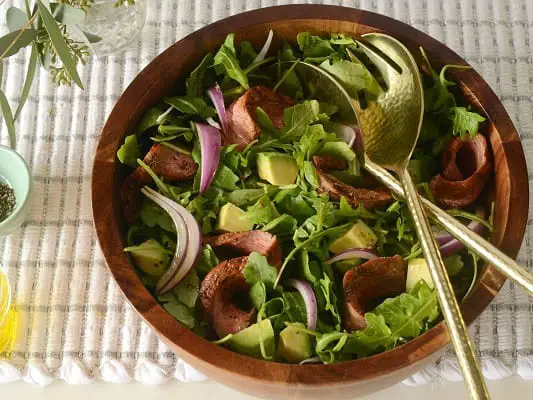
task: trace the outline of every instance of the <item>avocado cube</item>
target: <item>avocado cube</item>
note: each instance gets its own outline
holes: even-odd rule
[[[298,167],[294,158],[286,154],[271,152],[265,152],[257,154],[257,164],[258,174],[260,178],[269,182],[270,184],[280,186],[294,184],[298,175]]]
[[[409,260],[408,263],[407,275],[406,284],[406,290],[409,292],[420,280],[424,280],[430,288],[434,288],[434,284],[426,261],[424,258],[415,258]]]
[[[150,239],[129,250],[136,265],[140,270],[149,275],[156,277],[162,276],[170,264],[170,256],[168,250],[163,247],[156,239]]]
[[[250,326],[242,330],[235,334],[226,342],[228,346],[237,352],[257,358],[262,358],[261,349],[261,339],[263,344],[266,355],[271,355],[274,353],[275,345],[274,331],[269,319],[265,319],[260,322]]]
[[[286,362],[298,363],[309,358],[314,354],[313,347],[313,337],[307,333],[300,330],[295,326],[292,325],[287,327],[282,331],[280,332],[277,352]],[[294,324],[299,325],[303,328],[304,324]]]
[[[363,248],[367,249],[375,247],[378,239],[374,232],[363,221],[359,220],[343,235],[330,244],[329,250],[333,253],[336,254],[340,253],[348,249],[355,248]]]
[[[253,229],[253,223],[250,222],[246,216],[246,212],[238,207],[231,203],[228,203],[221,207],[219,214],[217,228],[218,230],[228,232],[237,232],[248,231]]]

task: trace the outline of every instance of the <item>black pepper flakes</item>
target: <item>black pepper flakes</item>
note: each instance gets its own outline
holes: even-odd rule
[[[16,199],[14,190],[8,185],[0,182],[0,222],[6,219],[13,211],[15,207],[16,203]]]

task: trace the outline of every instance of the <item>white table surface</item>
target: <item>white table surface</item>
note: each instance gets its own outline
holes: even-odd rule
[[[158,386],[150,386],[134,383],[117,385],[106,383],[98,383],[86,386],[80,386],[68,385],[58,382],[46,387],[33,386],[19,382],[0,386],[0,399],[72,400],[109,400],[134,399],[181,400],[185,399],[210,400],[238,400],[253,399],[253,397],[240,394],[219,384],[212,382],[189,384],[174,382]],[[358,399],[375,400],[456,400],[467,399],[467,393],[462,383],[447,383],[437,384],[414,388],[401,384],[367,397],[361,397]],[[487,382],[492,399],[519,400],[533,398],[533,382],[515,376],[503,380]]]

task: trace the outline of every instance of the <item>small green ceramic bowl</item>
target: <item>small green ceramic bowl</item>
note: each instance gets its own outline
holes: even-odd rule
[[[31,175],[28,166],[23,158],[15,151],[5,146],[0,145],[0,182],[5,183],[12,187],[15,192],[16,202],[16,206],[12,213],[4,220],[0,222],[0,237],[7,236],[20,227],[28,211],[29,199],[32,186]]]

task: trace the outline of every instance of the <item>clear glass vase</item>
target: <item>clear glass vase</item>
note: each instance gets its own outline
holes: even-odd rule
[[[145,23],[146,15],[146,0],[135,0],[134,4],[129,4],[125,0],[123,5],[118,5],[116,0],[95,0],[87,11],[84,23],[80,26],[83,31],[91,35],[96,35],[102,39],[91,44],[96,55],[99,56],[106,55],[118,52],[124,49],[134,41],[138,37],[142,30]]]

